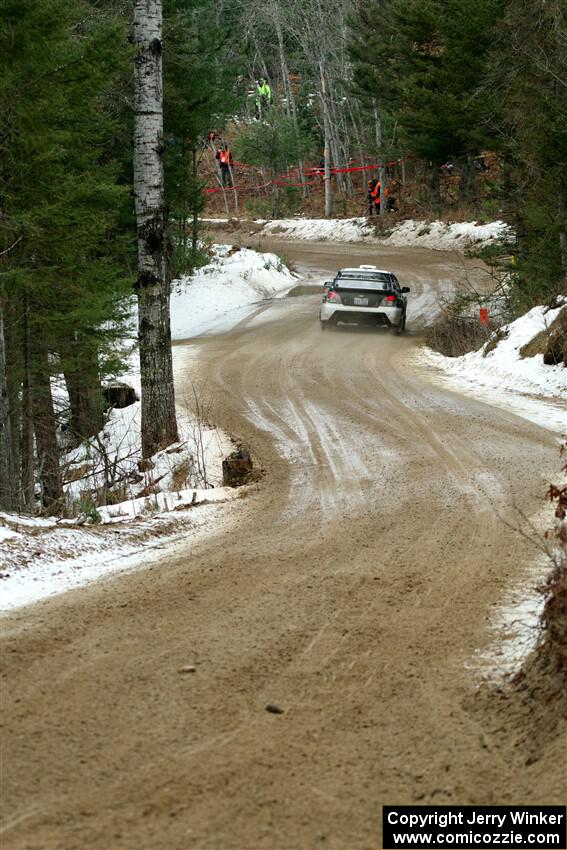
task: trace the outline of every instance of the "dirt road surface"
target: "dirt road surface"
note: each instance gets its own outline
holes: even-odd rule
[[[368,261],[396,269],[402,283],[413,287],[408,336],[353,328],[322,334],[317,321],[318,295],[278,300],[228,333],[194,340],[183,352],[187,367],[213,397],[219,424],[245,441],[265,475],[245,499],[229,504],[216,533],[150,568],[80,589],[14,613],[3,623],[3,849],[257,850],[367,849],[379,847],[382,804],[463,804],[564,803],[566,740],[556,728],[534,730],[526,719],[525,705],[501,688],[479,698],[475,657],[490,641],[488,626],[504,590],[535,556],[523,538],[506,525],[539,511],[546,480],[557,468],[557,441],[552,434],[509,413],[436,387],[404,363],[437,293],[454,275],[453,257],[429,252],[303,245],[279,247],[316,280],[338,266]]]

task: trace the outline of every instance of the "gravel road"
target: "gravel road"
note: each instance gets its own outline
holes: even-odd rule
[[[349,328],[320,333],[317,294],[278,300],[228,333],[194,340],[179,357],[213,400],[219,425],[243,439],[266,474],[244,499],[229,504],[217,530],[150,568],[87,587],[16,612],[3,621],[3,850],[80,850],[84,848],[148,850],[305,850],[379,847],[382,804],[561,804],[565,798],[565,738],[540,730],[536,754],[521,704],[502,687],[479,694],[475,658],[487,645],[494,606],[535,555],[524,539],[507,524],[540,511],[545,483],[557,468],[556,437],[508,412],[444,390],[404,363],[439,292],[450,286],[456,259],[442,253],[279,243],[279,249],[315,282],[338,266],[370,261],[394,269],[413,292],[408,335]],[[179,373],[180,394],[188,381],[183,369]]]

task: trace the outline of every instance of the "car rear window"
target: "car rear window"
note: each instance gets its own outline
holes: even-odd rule
[[[337,275],[334,282],[334,287],[365,289],[371,290],[376,289],[384,290],[392,288],[392,280],[390,274],[367,272],[342,272]]]

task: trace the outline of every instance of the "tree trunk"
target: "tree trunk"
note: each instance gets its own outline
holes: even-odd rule
[[[375,130],[376,134],[376,143],[379,160],[380,203],[380,215],[383,216],[387,213],[386,180],[386,172],[384,164],[384,158],[382,132],[381,115],[379,103],[375,99],[374,104]]]
[[[178,439],[173,378],[169,305],[170,295],[169,262],[170,248],[167,233],[167,214],[165,200],[163,162],[162,17],[162,0],[135,0],[133,36],[136,47],[134,85],[135,124],[134,137],[134,188],[138,244],[138,276],[136,284],[138,295],[138,323],[142,401],[142,453],[146,458]]]
[[[12,435],[12,421],[10,413],[10,409],[8,389],[5,339],[4,334],[4,313],[2,301],[0,298],[0,506],[3,510],[12,511],[17,509],[17,478],[15,474],[15,462],[14,443]]]
[[[195,262],[196,260],[198,249],[199,221],[199,211],[198,204],[195,204],[193,209],[191,235],[191,249],[192,261]],[[197,151],[194,145],[192,151],[192,171],[194,192],[198,181],[198,170]]]
[[[338,123],[334,104],[335,100],[333,81],[329,76],[326,81],[327,83],[327,97],[330,133],[330,145],[331,153],[335,168],[341,167],[340,144],[338,133]],[[339,172],[335,174],[338,191],[342,196],[345,192],[345,183],[343,173]]]
[[[277,183],[277,173],[274,171],[272,171],[271,189],[272,209],[272,219],[276,220],[280,218],[279,191]]]
[[[5,298],[4,305],[4,352],[6,368],[6,380],[11,431],[11,439],[13,460],[12,464],[13,486],[17,501],[16,509],[21,510],[23,506],[19,472],[20,468],[22,424],[21,418],[22,412],[22,312],[21,298]]]
[[[61,479],[59,457],[59,449],[57,441],[57,426],[51,389],[48,355],[47,350],[36,339],[34,351],[33,388],[32,392],[33,404],[33,422],[39,474],[39,480],[41,485],[43,506],[49,511],[59,513],[63,506],[63,491]]]
[[[104,426],[102,392],[97,352],[92,350],[92,346],[86,345],[74,336],[62,341],[59,352],[63,363],[63,370],[65,382],[69,398],[70,411],[69,424],[72,435],[77,443],[99,432]]]
[[[33,424],[33,387],[31,361],[32,361],[30,319],[30,305],[29,292],[25,288],[24,294],[23,329],[22,340],[23,362],[22,403],[21,461],[21,490],[24,507],[31,512],[34,502],[34,447]]]
[[[333,200],[331,180],[330,155],[330,143],[331,133],[326,86],[324,71],[322,63],[320,66],[321,86],[321,97],[323,114],[324,132],[324,177],[325,199],[325,217],[331,217],[333,213]]]
[[[560,220],[563,224],[560,230],[559,236],[559,240],[561,259],[563,274],[567,276],[567,234],[565,224],[567,221],[567,202],[564,193],[560,191],[559,194],[559,204]]]
[[[431,167],[432,167],[431,184],[431,201],[434,212],[439,218],[441,215],[441,203],[440,180],[440,169],[438,164],[432,162]]]
[[[293,119],[298,140],[300,136],[295,99],[289,77],[289,71],[285,55],[283,34],[280,17],[280,9],[279,4],[272,2],[272,15],[276,30],[281,71],[284,88],[286,95],[286,113]],[[307,198],[309,194],[309,189],[305,182],[303,163],[300,158],[297,163],[299,180],[301,184],[303,197]]]

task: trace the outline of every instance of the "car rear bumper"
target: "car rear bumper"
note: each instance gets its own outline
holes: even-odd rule
[[[321,321],[343,322],[388,325],[397,325],[401,322],[403,314],[403,307],[382,307],[377,308],[351,307],[343,305],[337,305],[326,302],[321,305],[320,317]]]

